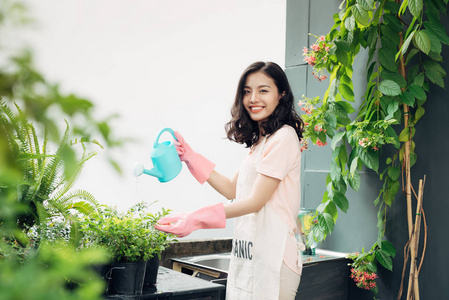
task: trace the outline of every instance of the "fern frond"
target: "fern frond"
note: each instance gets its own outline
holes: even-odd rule
[[[70,218],[71,216],[70,212],[66,207],[65,205],[57,202],[52,199],[49,199],[47,202],[47,211],[52,213],[52,216],[61,215],[66,219]]]
[[[96,207],[99,205],[94,196],[90,193],[84,190],[78,189],[77,190],[67,193],[63,196],[57,199],[53,198],[51,199],[62,205],[69,206],[72,202],[73,204],[73,199],[83,199],[89,202],[94,206]]]
[[[61,175],[64,164],[64,161],[61,152],[62,149],[67,143],[69,135],[69,125],[67,121],[66,122],[67,128],[56,152],[53,158],[47,164],[43,163],[44,172],[43,170],[44,178],[41,187],[40,193],[49,195],[54,192],[57,188],[63,184],[65,180],[65,176]]]
[[[39,193],[49,195],[53,193],[64,181],[64,175],[62,175],[62,171],[64,163],[62,157],[54,154],[54,157],[48,161],[45,162],[43,166],[44,169],[42,173],[43,175],[42,183],[40,188]]]
[[[9,118],[11,125],[15,128],[16,132],[18,128],[17,124],[19,123],[16,118],[14,114],[6,103],[3,99],[0,99],[0,106],[2,110],[6,115]]]
[[[81,229],[81,226],[78,220],[73,220],[70,225],[70,237],[69,242],[73,247],[77,248],[80,244],[80,242],[83,236]]]
[[[81,160],[77,162],[75,171],[74,172],[70,178],[65,177],[64,184],[62,188],[55,193],[57,194],[52,197],[56,200],[60,198],[70,190],[78,179],[82,170],[84,166],[84,163],[94,156],[96,155],[96,153],[92,153],[87,156],[82,158]]]
[[[90,143],[95,144],[101,148],[102,149],[104,149],[104,147],[99,141],[95,139],[91,139],[86,137],[83,137],[79,139],[77,137],[75,140],[71,140],[70,143],[70,145],[74,145],[79,143],[83,144],[86,143]]]
[[[99,204],[95,198],[92,194],[84,190],[79,189],[75,191],[67,193],[63,196],[58,199],[52,198],[50,202],[53,206],[57,207],[61,210],[65,210],[74,209],[81,213],[90,213],[96,210],[99,206]],[[81,199],[85,201],[74,202],[75,199]]]
[[[83,201],[80,201],[72,203],[66,208],[71,209],[73,209],[79,212],[80,213],[87,215],[95,211],[96,211],[96,206],[94,206],[87,202]]]
[[[36,204],[35,202],[37,213],[37,217],[38,215],[37,222],[35,223],[39,224],[43,224],[44,223],[46,219],[50,217],[50,215],[42,203],[37,202]]]

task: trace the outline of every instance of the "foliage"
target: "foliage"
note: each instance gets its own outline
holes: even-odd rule
[[[105,284],[93,270],[90,266],[93,264],[99,264],[104,263],[108,260],[105,254],[101,249],[88,249],[81,251],[75,251],[70,245],[55,243],[47,243],[42,245],[39,251],[29,256],[25,262],[21,263],[13,257],[1,261],[0,266],[0,289],[3,300],[30,299],[38,300],[83,299],[102,299],[101,295],[105,288]],[[69,281],[79,283],[73,290],[67,289],[67,284]]]
[[[65,172],[64,157],[69,154],[68,150],[73,142],[69,141],[69,124],[56,151],[52,154],[46,132],[40,144],[37,131],[33,124],[27,120],[23,111],[16,105],[19,114],[15,115],[6,103],[0,99],[0,127],[5,134],[7,146],[11,151],[11,155],[23,175],[17,187],[17,202],[28,207],[18,218],[18,224],[22,229],[33,226],[35,224],[45,223],[47,218],[58,215],[71,219],[71,209],[81,213],[90,213],[98,204],[94,197],[85,190],[71,190],[79,176],[85,162],[97,153],[88,153],[84,145],[88,140],[82,138],[80,143],[83,147],[82,157],[76,160],[73,171]],[[4,190],[0,186],[0,193]],[[99,144],[93,139],[93,143]]]
[[[304,120],[307,124],[303,149],[307,149],[307,140],[321,147],[327,143],[327,138],[331,139],[332,159],[322,202],[317,209],[318,225],[312,236],[318,242],[324,240],[332,231],[338,216],[338,209],[346,213],[350,207],[346,195],[348,187],[358,192],[361,184],[360,170],[365,167],[377,172],[384,184],[373,204],[378,207],[378,237],[370,252],[362,257],[391,270],[394,252],[390,243],[384,240],[387,209],[391,206],[400,188],[401,171],[409,174],[409,168],[415,164],[417,158],[413,139],[418,122],[423,116],[430,85],[434,84],[444,88],[445,71],[442,66],[442,44],[449,45],[449,38],[440,20],[440,13],[446,13],[448,0],[395,0],[344,0],[340,7],[340,12],[333,16],[334,24],[327,35],[318,38],[312,49],[304,49],[305,59],[314,69],[314,73],[326,70],[329,74],[330,83],[323,97],[305,98],[298,103],[304,112]],[[355,109],[351,103],[355,102],[352,64],[362,48],[368,55],[366,70],[366,88],[359,108]],[[386,159],[385,168],[381,167],[382,150],[386,146],[394,146],[395,150],[393,156]],[[315,54],[326,58],[316,64],[309,58]],[[328,51],[323,51],[323,46],[332,45]]]
[[[108,259],[99,249],[88,249],[76,252],[72,244],[53,240],[52,244],[41,241],[38,252],[25,231],[33,224],[42,224],[41,230],[53,216],[71,217],[74,210],[86,212],[95,204],[91,195],[86,192],[70,191],[71,183],[75,181],[84,162],[91,157],[85,147],[88,141],[94,142],[93,136],[100,137],[108,152],[104,153],[118,172],[120,168],[108,151],[123,144],[123,140],[114,138],[110,124],[115,115],[100,121],[94,117],[94,104],[90,101],[74,94],[63,94],[60,90],[58,84],[48,82],[43,75],[34,67],[31,50],[18,49],[4,48],[5,28],[10,30],[15,26],[30,20],[26,7],[22,2],[14,0],[0,0],[0,23],[2,55],[0,62],[0,96],[1,102],[0,129],[0,288],[2,299],[101,299],[100,295],[104,289],[103,285],[87,266],[104,262]],[[71,292],[67,287],[67,280],[79,282],[79,287]],[[84,150],[80,159],[72,144],[79,144]],[[69,138],[69,128],[66,124],[71,124],[73,136],[82,138],[75,139],[71,145]],[[16,103],[19,114],[13,114],[11,109]],[[51,145],[56,145],[56,152],[50,152]],[[65,225],[71,224],[69,220],[65,219]],[[77,238],[76,233],[72,238],[73,243]],[[72,225],[71,232],[77,232]]]
[[[174,236],[154,229],[154,226],[160,218],[168,215],[169,211],[163,208],[162,210],[153,214],[146,211],[150,206],[142,201],[125,212],[118,212],[116,209],[102,205],[98,211],[83,217],[80,222],[81,227],[81,231],[84,236],[80,241],[81,247],[86,248],[96,245],[102,246],[107,249],[112,260],[119,262],[132,262],[148,260],[156,255],[160,256],[162,251],[166,248]]]

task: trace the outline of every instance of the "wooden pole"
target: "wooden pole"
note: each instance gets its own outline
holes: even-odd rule
[[[407,296],[407,300],[415,299],[419,300],[418,272],[416,266],[417,255],[418,250],[419,238],[421,219],[421,213],[423,194],[423,180],[419,180],[419,186],[417,203],[415,220],[415,224],[411,241],[410,245],[410,249],[414,249],[415,256],[411,256],[410,274],[409,279],[408,289]],[[413,293],[411,292],[413,288]]]
[[[411,135],[411,129],[409,139],[405,142],[404,147],[404,155],[403,160],[405,164],[406,184],[406,190],[407,212],[407,218],[409,235],[409,239],[412,240],[413,230],[412,201],[411,186],[410,156]],[[403,103],[404,124],[404,128],[409,128],[409,119],[410,109],[408,105],[404,104]],[[404,58],[401,53],[400,60],[400,65],[399,70],[404,79],[406,79],[406,74]],[[415,247],[412,242],[409,248],[412,261],[416,259]],[[399,31],[400,41],[400,48],[403,43],[403,33]],[[413,263],[414,269],[410,269],[410,274],[415,273],[416,269],[416,265]],[[417,278],[414,282],[417,287],[418,283]]]

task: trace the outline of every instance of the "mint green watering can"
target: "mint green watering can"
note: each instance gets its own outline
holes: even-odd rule
[[[159,138],[164,132],[168,132],[172,135],[175,140],[177,140],[174,134],[174,131],[170,128],[163,128],[159,133],[155,141],[154,140],[153,148],[150,154],[151,159],[154,167],[149,170],[144,168],[143,164],[136,164],[133,172],[135,176],[140,176],[141,174],[145,174],[157,177],[160,182],[167,182],[173,179],[181,172],[182,166],[180,159],[173,141],[165,141],[159,144]]]

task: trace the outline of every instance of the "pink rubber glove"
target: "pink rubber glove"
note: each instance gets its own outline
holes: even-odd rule
[[[175,136],[179,142],[174,142],[181,160],[185,162],[189,170],[199,183],[202,184],[209,179],[210,176],[216,165],[203,156],[193,151],[189,145],[184,141],[184,139],[179,132],[175,131]]]
[[[156,229],[167,233],[171,233],[176,235],[179,237],[184,237],[188,235],[192,232],[199,229],[224,228],[226,225],[226,217],[223,204],[219,203],[211,206],[204,207],[191,213],[182,213],[160,219],[157,225],[154,226]]]

